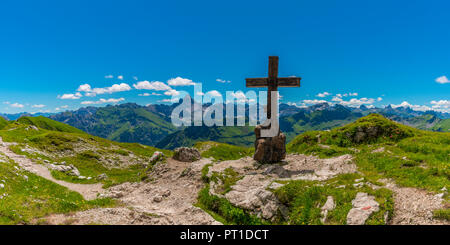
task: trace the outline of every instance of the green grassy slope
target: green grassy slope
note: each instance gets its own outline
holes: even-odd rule
[[[11,123],[2,130],[0,130],[0,135],[5,142],[14,142],[18,144],[9,147],[17,154],[25,155],[39,163],[43,164],[47,161],[54,163],[66,162],[67,165],[72,164],[79,170],[82,176],[91,177],[90,179],[80,179],[75,176],[70,176],[62,172],[54,171],[52,173],[55,178],[77,183],[94,183],[101,182],[107,186],[129,181],[134,182],[140,181],[146,178],[147,171],[151,170],[152,164],[148,161],[155,151],[161,151],[169,157],[172,153],[166,150],[160,150],[156,148],[135,143],[120,143],[93,136],[66,125],[48,119],[44,120],[45,124],[39,121],[35,124],[61,131],[56,131],[39,128],[38,130],[30,129],[28,120],[21,119]],[[105,180],[98,180],[96,177],[101,174],[105,174],[109,177]]]
[[[445,119],[441,120],[437,123],[431,127],[431,130],[441,132],[450,132],[450,119]]]
[[[322,157],[328,157],[351,153],[355,158],[356,163],[361,171],[368,177],[375,181],[381,178],[391,178],[401,185],[422,188],[432,191],[437,191],[444,187],[450,188],[450,133],[429,132],[413,128],[396,123],[377,114],[372,114],[346,126],[334,129],[328,132],[313,131],[297,136],[287,147],[288,152],[293,152],[318,155]]]
[[[7,126],[8,125],[8,121],[2,117],[0,117],[0,130]]]
[[[234,160],[242,158],[248,156],[252,156],[254,153],[254,147],[243,147],[231,145],[225,143],[221,143],[209,141],[207,142],[199,142],[194,145],[200,152],[202,157],[207,158],[211,157],[217,161]]]
[[[49,214],[56,213],[64,213],[83,210],[98,207],[112,206],[116,203],[110,199],[99,199],[87,201],[78,193],[71,191],[66,188],[28,172],[21,171],[16,164],[0,154],[0,184],[4,187],[0,189],[0,225],[23,224],[28,224]]]
[[[354,121],[363,116],[361,113],[355,113],[350,111],[349,109],[342,106],[337,106],[330,110],[320,110],[314,111],[310,113],[302,112],[289,116],[280,118],[280,128],[285,134],[287,138],[287,142],[289,142],[293,139],[299,134],[310,131],[315,130],[327,130],[341,126],[345,125]]]
[[[37,116],[39,117],[23,117],[19,118],[16,122],[20,124],[29,125],[33,125],[39,128],[54,131],[64,132],[71,133],[81,133],[79,134],[85,133],[81,130],[63,123],[58,122],[42,116]]]

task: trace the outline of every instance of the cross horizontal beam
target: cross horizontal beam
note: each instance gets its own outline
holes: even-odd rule
[[[277,86],[280,87],[299,87],[301,78],[299,77],[288,77],[286,78],[277,78]],[[247,78],[246,81],[246,87],[268,87],[269,85],[269,78]]]

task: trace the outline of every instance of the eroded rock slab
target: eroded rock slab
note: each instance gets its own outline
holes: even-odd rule
[[[326,221],[327,216],[329,211],[333,211],[336,206],[336,205],[332,196],[328,196],[327,199],[327,200],[323,206],[322,205],[321,212],[322,217],[321,219],[322,223],[325,223]]]
[[[378,202],[375,201],[375,197],[371,196],[366,193],[358,192],[354,200],[352,202],[352,207],[353,207],[349,212],[347,216],[347,224],[350,225],[364,225],[366,221],[372,213],[379,211],[379,206]]]
[[[255,175],[247,175],[236,183],[231,191],[224,195],[232,204],[247,210],[265,219],[270,220],[274,219],[278,213],[286,213],[286,208],[281,204],[273,193],[266,188],[271,184],[271,178],[260,174]]]

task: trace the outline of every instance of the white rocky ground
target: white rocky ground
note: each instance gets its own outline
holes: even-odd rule
[[[190,163],[169,159],[164,163],[158,163],[149,176],[150,181],[139,183],[126,183],[112,187],[106,190],[102,189],[101,184],[74,184],[54,179],[46,167],[11,151],[6,143],[0,139],[0,151],[8,158],[13,160],[22,168],[68,188],[81,194],[87,199],[92,199],[98,196],[107,196],[120,200],[121,206],[113,208],[102,208],[67,214],[54,214],[44,218],[47,224],[110,224],[114,225],[137,224],[190,224],[194,225],[205,224],[209,225],[220,224],[204,211],[194,206],[197,200],[198,193],[204,185],[201,179],[201,169],[207,164],[213,163],[210,159],[203,159]],[[252,158],[248,157],[237,160],[219,162],[210,167],[210,172],[221,172],[230,167],[239,174],[243,176],[224,197],[235,205],[248,210],[266,219],[273,219],[278,211],[283,215],[287,215],[287,210],[268,189],[276,189],[283,185],[273,181],[278,180],[312,180],[323,181],[331,178],[339,174],[357,172],[357,167],[352,161],[352,156],[348,155],[327,159],[320,159],[316,157],[297,154],[289,154],[283,164],[275,165],[258,165]],[[387,179],[385,187],[394,191],[395,211],[393,218],[387,224],[450,224],[448,221],[433,219],[432,210],[443,208],[442,197],[419,189],[398,187]],[[347,224],[363,224],[369,215],[378,210],[378,204],[373,197],[361,191],[352,202],[353,206],[347,217]],[[327,213],[335,208],[334,198],[330,196],[322,209],[323,221],[326,220]],[[210,192],[219,195],[215,190],[216,186],[211,185]],[[358,185],[363,183],[354,183]]]
[[[267,187],[274,188],[281,186],[273,181],[278,180],[326,180],[339,174],[356,172],[356,166],[352,163],[350,155],[345,155],[334,158],[326,159],[321,159],[311,156],[293,154],[287,156],[283,165],[258,165],[252,158],[248,157],[237,160],[219,162],[210,168],[210,174],[213,172],[221,172],[230,167],[235,171],[245,176],[241,180],[237,181],[230,192],[226,193],[225,197],[233,204],[244,209],[253,211],[253,213],[268,220],[274,219],[279,211],[283,216],[287,216],[287,208],[281,205],[273,193]],[[214,191],[216,186],[212,185],[211,190],[215,195],[220,195]]]
[[[203,186],[201,179],[201,170],[205,164],[211,163],[210,159],[202,159],[192,163],[180,162],[169,158],[166,163],[157,164],[150,177],[153,181],[146,183],[125,183],[111,188],[103,195],[119,199],[124,207],[116,208],[106,208],[94,209],[82,212],[75,213],[68,215],[52,215],[46,218],[48,224],[62,224],[66,223],[75,224],[88,224],[92,223],[101,224],[150,224],[167,225],[171,224],[178,225],[182,224],[189,225],[208,225],[221,224],[216,221],[208,214],[199,208],[193,206],[197,199],[198,193]]]
[[[448,221],[433,218],[433,210],[444,208],[443,203],[442,194],[433,194],[426,191],[414,188],[400,187],[388,180],[384,180],[386,187],[394,192],[394,205],[395,215],[389,224],[396,225],[435,225],[450,224],[450,222]]]

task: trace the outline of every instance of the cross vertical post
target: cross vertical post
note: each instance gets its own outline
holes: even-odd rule
[[[271,119],[271,101],[272,91],[277,91],[278,83],[277,79],[278,75],[278,60],[279,60],[278,56],[269,56],[268,80],[268,84],[267,105],[267,119]]]

